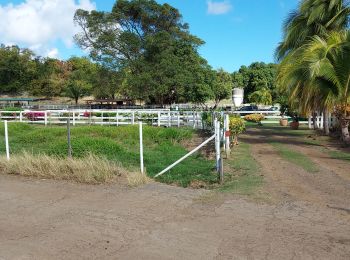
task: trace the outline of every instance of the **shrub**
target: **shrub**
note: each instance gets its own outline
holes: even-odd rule
[[[16,119],[14,118],[20,114],[15,112],[19,112],[24,110],[23,109],[18,107],[6,107],[1,110],[3,111],[7,111],[5,112],[0,112],[1,114],[1,116],[6,117],[14,117],[12,118],[8,118],[5,120],[11,120]],[[12,111],[14,112],[11,112]]]
[[[244,116],[244,120],[249,121],[247,122],[251,122],[260,123],[265,117],[263,115],[259,114],[252,114]]]
[[[35,121],[44,120],[45,113],[43,112],[28,112],[23,115],[27,118],[27,119],[31,121]]]
[[[244,120],[239,117],[230,117],[230,130],[231,134],[233,137],[233,144],[236,145],[238,144],[238,135],[245,131],[245,124]]]
[[[19,107],[6,107],[0,110],[4,111],[23,111],[23,109]]]
[[[202,120],[205,128],[210,127],[212,127],[212,113],[210,112],[203,112],[202,115]]]

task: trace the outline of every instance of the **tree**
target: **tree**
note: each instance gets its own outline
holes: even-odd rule
[[[74,20],[81,27],[82,32],[76,35],[75,39],[78,45],[89,50],[92,58],[110,69],[126,72],[127,79],[122,90],[130,97],[144,100],[151,103],[168,104],[181,101],[189,101],[188,90],[196,87],[203,88],[210,87],[203,81],[205,77],[207,62],[199,55],[197,50],[204,42],[200,39],[190,34],[188,30],[188,24],[182,22],[182,17],[178,10],[167,4],[159,4],[153,0],[119,0],[115,4],[111,12],[104,12],[77,10]],[[197,92],[192,90],[192,94]]]
[[[262,88],[256,91],[249,95],[249,98],[250,102],[263,105],[271,105],[272,103],[272,97],[270,91],[266,88]]]
[[[286,21],[284,27],[284,39],[280,44],[276,51],[276,57],[280,60],[286,60],[283,63],[283,68],[279,69],[278,77],[282,79],[287,76],[289,68],[294,68],[293,64],[287,64],[287,61],[292,62],[295,66],[298,62],[298,58],[296,53],[288,55],[293,52],[301,52],[296,50],[306,45],[313,36],[325,37],[333,31],[340,31],[348,26],[350,10],[349,4],[342,0],[305,0],[300,2],[298,10],[292,12]],[[320,99],[329,100],[326,88],[317,89],[313,86],[307,85],[303,81],[304,76],[302,71],[299,70],[295,75],[290,77],[294,78],[294,92],[290,93],[290,103],[301,102],[302,110],[308,113],[319,110],[324,110],[324,115],[328,115],[328,110],[331,106],[327,101],[328,105],[324,102],[319,102]],[[325,126],[328,126],[328,116],[325,116]],[[324,127],[327,134],[329,131],[328,127]],[[285,86],[280,87],[285,88]],[[311,98],[306,98],[308,96]]]
[[[71,69],[66,83],[65,94],[67,96],[74,99],[77,105],[79,98],[90,95],[93,87],[92,83],[96,77],[97,71],[97,64],[91,63],[89,59],[85,58],[76,57],[72,57],[67,61],[70,65]]]
[[[350,9],[347,2],[343,0],[303,0],[296,11],[291,12],[284,24],[283,29],[284,34],[283,39],[276,50],[276,57],[280,60],[286,56],[291,51],[296,49],[304,44],[312,37],[316,35],[324,38],[330,31],[338,31],[344,29],[348,26],[349,20]]]
[[[276,83],[276,78],[277,64],[266,64],[262,62],[255,62],[247,67],[242,65],[239,71],[233,73],[232,75],[233,87],[239,87],[244,88],[245,94],[245,102],[249,101],[249,97],[252,93],[261,89],[262,88],[266,88],[270,93],[272,97],[272,101],[276,101],[280,95]]]
[[[69,71],[71,70],[70,65],[66,62],[55,59],[49,58],[40,59],[42,58],[35,58],[36,67],[36,71],[35,76],[29,85],[30,85],[29,92],[36,96],[44,96],[50,98],[56,96],[60,96],[64,89],[64,87],[69,75]]]
[[[28,89],[29,83],[33,78],[35,76],[36,68],[34,60],[34,53],[28,49],[21,49],[17,46],[8,46],[0,45],[0,92],[4,94],[18,94]]]
[[[349,102],[350,96],[350,32],[348,31],[332,32],[325,40],[318,36],[311,37],[310,42],[289,53],[285,59],[281,63],[279,75],[279,80],[284,88],[292,95],[291,98],[300,102],[302,109],[306,110],[317,107],[324,108],[329,108],[337,105],[339,109],[338,116],[341,124],[342,134],[342,138],[346,143],[350,143],[350,138],[348,129],[350,120]]]
[[[121,87],[123,82],[123,78],[124,78],[123,72],[117,72],[108,68],[103,67],[99,66],[97,70],[96,76],[94,80],[93,81],[93,93],[96,98],[106,98],[115,99],[117,94],[121,91]]]
[[[230,97],[232,90],[232,79],[230,74],[226,72],[222,69],[217,70],[219,71],[214,71],[214,82],[212,85],[212,90],[214,97],[215,103],[215,107],[213,108],[216,108],[221,100],[225,99]]]

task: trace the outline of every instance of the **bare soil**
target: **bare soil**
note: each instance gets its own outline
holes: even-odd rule
[[[243,141],[251,143],[253,155],[261,166],[260,173],[264,175],[265,184],[257,194],[268,194],[268,198],[260,199],[216,193],[211,191],[187,189],[155,183],[151,183],[134,189],[121,185],[84,185],[59,181],[31,179],[14,176],[0,175],[0,259],[202,259],[350,259],[350,163],[332,159],[317,148],[303,143],[300,138],[274,134],[262,129],[253,129],[241,137]],[[295,165],[282,159],[268,141],[272,139],[284,143],[308,156],[318,164],[320,169],[318,173],[310,173]]]

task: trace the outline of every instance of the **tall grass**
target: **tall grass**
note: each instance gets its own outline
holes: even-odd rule
[[[139,133],[138,126],[76,126],[71,128],[71,140],[74,159],[83,159],[91,154],[104,158],[119,165],[132,172],[134,169],[139,167]],[[56,158],[66,158],[67,154],[67,136],[66,127],[58,126],[42,126],[17,123],[9,123],[9,139],[11,155],[21,154],[25,151],[30,154],[52,156]],[[152,177],[188,152],[181,144],[185,141],[191,139],[195,133],[193,129],[163,128],[144,126],[143,132],[144,152],[144,161],[148,176]],[[208,183],[212,183],[216,182],[216,176],[212,171],[215,163],[198,154],[187,159],[157,180],[167,183],[175,183],[186,188],[193,180],[199,180]],[[3,124],[0,122],[0,154],[5,154],[4,133]]]
[[[0,173],[9,174],[61,180],[71,180],[82,183],[95,184],[106,183],[110,183],[115,181],[117,177],[128,176],[130,173],[120,166],[103,158],[91,154],[83,158],[60,158],[56,156],[38,155],[33,155],[25,152],[25,153],[13,156],[8,162],[4,156],[0,157]]]

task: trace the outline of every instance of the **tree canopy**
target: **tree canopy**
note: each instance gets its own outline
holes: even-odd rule
[[[254,103],[256,101],[249,98],[252,97],[256,97],[257,94],[264,92],[264,96],[269,95],[265,92],[268,92],[274,102],[279,101],[279,95],[278,90],[276,84],[276,77],[277,65],[272,63],[268,64],[261,62],[255,62],[248,66],[243,66],[237,71],[232,74],[233,87],[237,87],[244,88],[245,94],[245,102],[250,102]],[[259,90],[259,92],[252,96],[252,92],[253,93]]]
[[[144,100],[151,103],[168,104],[175,102],[185,102],[190,101],[199,103],[204,102],[213,96],[210,85],[211,81],[206,77],[211,69],[206,60],[199,55],[198,49],[204,42],[189,32],[189,27],[187,23],[182,22],[182,17],[178,10],[168,4],[159,4],[153,0],[121,0],[116,2],[111,12],[103,12],[78,10],[75,15],[74,21],[81,27],[81,32],[76,35],[75,39],[79,46],[89,50],[91,58],[104,65],[117,71],[124,71],[127,76],[127,90],[125,94],[131,97]]]

